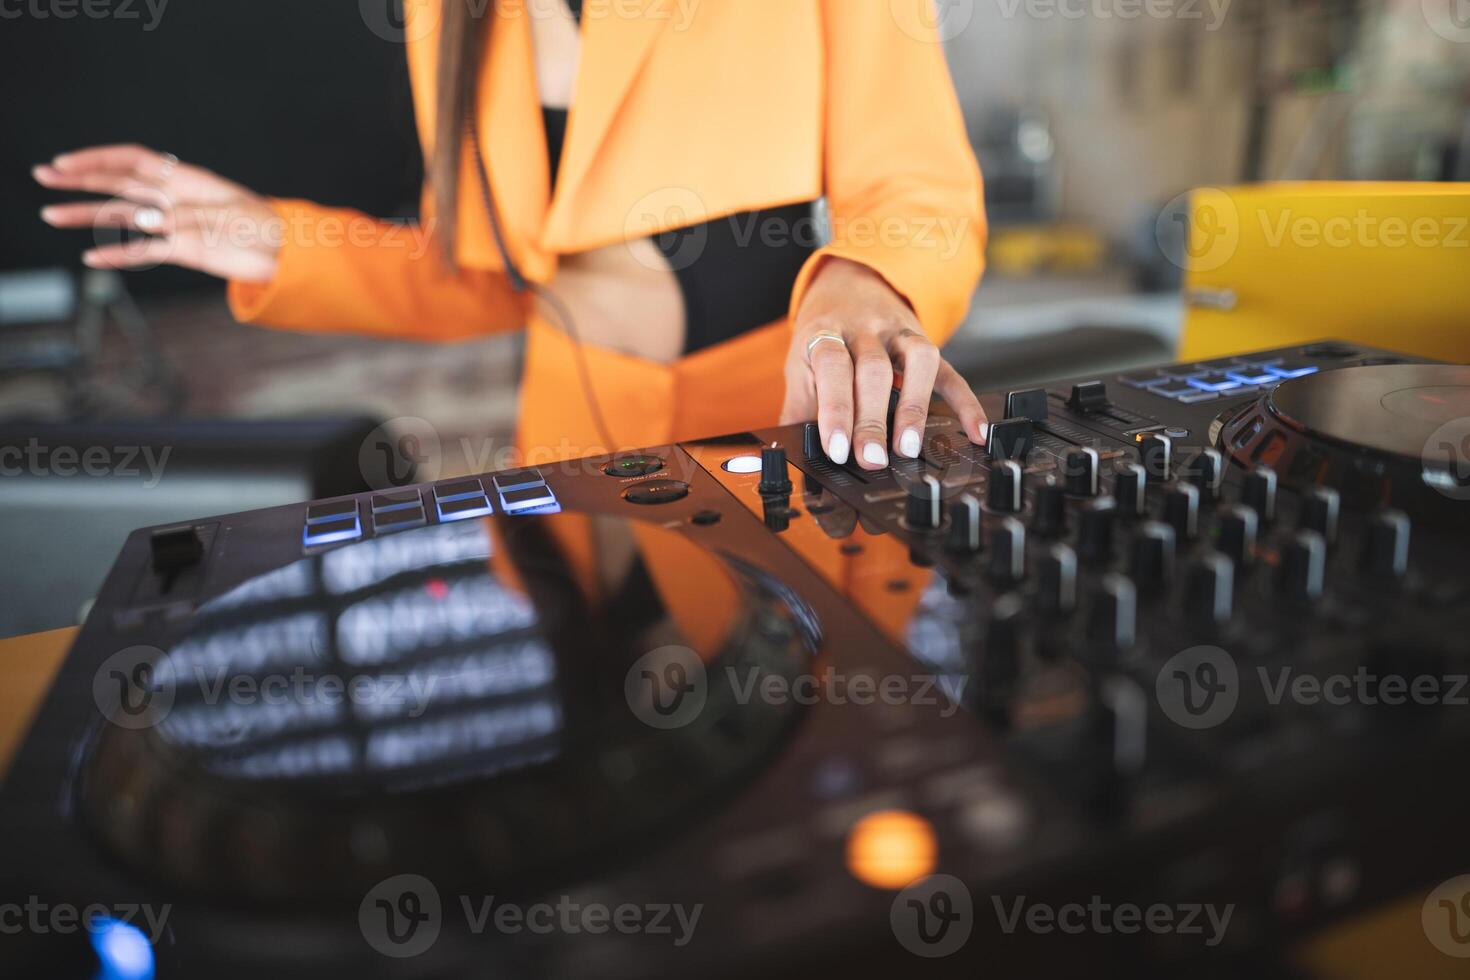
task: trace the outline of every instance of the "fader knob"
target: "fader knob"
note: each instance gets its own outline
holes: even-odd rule
[[[1075,496],[1094,497],[1099,491],[1100,454],[1096,449],[1089,447],[1079,447],[1069,451],[1064,460],[1065,484],[1066,492]]]
[[[1149,521],[1141,525],[1135,537],[1131,570],[1133,578],[1141,590],[1154,591],[1165,585],[1172,577],[1176,545],[1176,538],[1173,528],[1160,522]]]
[[[1242,502],[1256,512],[1262,526],[1270,523],[1275,519],[1278,477],[1275,471],[1268,466],[1258,465],[1247,474],[1241,496]]]
[[[1078,561],[1075,551],[1067,545],[1058,543],[1052,546],[1040,559],[1036,573],[1038,606],[1044,613],[1052,615],[1069,613],[1076,607],[1077,595]]]
[[[1340,496],[1335,489],[1322,486],[1314,486],[1305,492],[1302,499],[1299,528],[1319,533],[1330,547],[1336,541],[1341,507]]]
[[[1256,511],[1242,505],[1236,505],[1221,511],[1219,519],[1218,550],[1230,559],[1237,568],[1243,567],[1253,560],[1259,528],[1259,519]]]
[[[993,511],[1001,513],[1017,513],[1021,511],[1023,498],[1023,470],[1018,462],[1007,459],[993,462],[990,470],[987,501]]]
[[[1078,536],[1078,547],[1080,560],[1089,567],[1097,568],[1107,565],[1113,559],[1113,538],[1118,509],[1114,502],[1107,498],[1097,498],[1082,508]]]
[[[1201,492],[1196,485],[1188,483],[1174,484],[1166,494],[1164,505],[1164,521],[1173,528],[1178,542],[1182,544],[1194,539],[1197,535]]]
[[[942,522],[943,512],[942,488],[938,479],[932,474],[925,474],[918,482],[909,488],[905,512],[906,522],[909,528],[915,530],[932,530],[938,528]]]
[[[802,441],[803,445],[803,455],[808,460],[816,461],[825,459],[825,455],[822,449],[819,426],[815,423],[809,422],[804,424]]]
[[[1297,531],[1283,548],[1281,555],[1281,580],[1284,591],[1291,598],[1299,601],[1312,602],[1322,597],[1325,583],[1326,542],[1317,531]]]
[[[1167,436],[1160,433],[1151,433],[1143,436],[1139,443],[1140,462],[1147,476],[1149,482],[1167,482],[1172,476],[1172,440]]]
[[[1365,530],[1362,560],[1364,571],[1373,576],[1385,579],[1402,579],[1407,572],[1411,525],[1408,516],[1400,510],[1380,510],[1369,517]]]
[[[1118,469],[1114,483],[1114,495],[1117,500],[1120,515],[1126,520],[1133,520],[1144,516],[1147,509],[1146,486],[1147,476],[1143,467],[1137,463],[1129,462],[1124,464]]]
[[[1035,497],[1036,512],[1032,524],[1033,531],[1039,536],[1045,538],[1057,537],[1066,532],[1066,496],[1062,484],[1053,477],[1049,477],[1037,490]]]
[[[946,549],[953,553],[963,555],[977,554],[982,548],[981,502],[972,494],[964,494],[954,501],[950,508],[950,516],[951,522],[946,541]]]
[[[1200,619],[1211,625],[1222,625],[1229,621],[1233,613],[1234,591],[1234,564],[1228,556],[1217,551],[1202,556],[1191,563],[1186,580],[1186,612],[1190,617]]]

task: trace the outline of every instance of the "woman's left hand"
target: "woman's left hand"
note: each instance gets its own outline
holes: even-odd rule
[[[888,465],[888,446],[902,457],[915,458],[920,452],[931,398],[936,392],[952,407],[968,439],[984,445],[988,425],[986,415],[973,391],[924,334],[912,309],[881,277],[866,266],[838,258],[828,258],[813,279],[796,318],[794,339],[786,364],[786,395],[780,421],[785,424],[816,419],[829,458],[842,465],[852,452],[863,469],[876,470]],[[903,376],[893,434],[887,431],[886,419],[896,368]]]

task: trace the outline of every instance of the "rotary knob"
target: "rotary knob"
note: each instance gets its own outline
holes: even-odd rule
[[[1315,485],[1303,494],[1299,524],[1300,529],[1313,531],[1321,535],[1329,546],[1336,542],[1340,517],[1341,501],[1339,493],[1333,488]]]
[[[1110,573],[1101,580],[1090,604],[1086,631],[1088,639],[1107,658],[1133,648],[1136,636],[1137,592],[1132,582],[1126,577],[1117,573]]]
[[[1077,595],[1078,561],[1076,553],[1070,546],[1059,543],[1049,548],[1039,561],[1037,571],[1037,600],[1039,608],[1047,615],[1069,614],[1076,607]]]
[[[1172,579],[1176,545],[1176,538],[1173,528],[1164,523],[1151,521],[1143,524],[1135,536],[1131,569],[1133,577],[1140,589],[1147,591],[1157,591]]]
[[[1193,540],[1198,532],[1201,491],[1196,485],[1189,483],[1180,483],[1171,487],[1166,495],[1164,503],[1164,521],[1173,528],[1178,542],[1183,543]]]
[[[992,510],[999,513],[1015,514],[1021,511],[1023,499],[1023,471],[1021,465],[1014,460],[1006,459],[993,462],[989,474],[987,502]]]
[[[1224,456],[1219,450],[1212,448],[1205,448],[1194,456],[1188,467],[1188,480],[1200,490],[1202,501],[1209,503],[1218,500],[1224,473]]]
[[[1095,497],[1099,491],[1100,453],[1093,447],[1079,447],[1069,451],[1064,459],[1065,481],[1066,492],[1074,496]]]
[[[1112,561],[1114,529],[1118,511],[1116,504],[1109,498],[1097,498],[1086,505],[1081,512],[1078,536],[1078,547],[1080,560],[1089,567],[1096,568],[1105,566]]]
[[[1045,538],[1057,537],[1065,533],[1067,524],[1066,513],[1066,496],[1062,484],[1050,476],[1037,490],[1035,496],[1035,514],[1032,524],[1033,531],[1039,536]]]
[[[945,546],[950,552],[961,555],[973,555],[979,553],[982,547],[981,503],[973,494],[964,494],[954,501],[950,509],[951,523]]]
[[[1227,623],[1233,614],[1234,592],[1234,564],[1228,556],[1217,551],[1204,555],[1192,562],[1186,580],[1186,612],[1190,617],[1199,619],[1210,625],[1218,626]]]
[[[990,571],[992,579],[1001,587],[1013,585],[1021,581],[1025,574],[1025,530],[1023,525],[1013,517],[1007,517],[993,528],[990,535]]]
[[[1172,440],[1166,435],[1159,433],[1149,433],[1141,438],[1139,445],[1140,462],[1146,473],[1148,482],[1167,482],[1172,476]]]
[[[1143,517],[1147,509],[1146,486],[1147,476],[1143,467],[1137,463],[1129,462],[1119,467],[1114,480],[1114,495],[1117,500],[1120,515],[1125,519],[1131,520]]]
[[[1281,553],[1281,583],[1287,596],[1297,601],[1313,602],[1321,598],[1325,587],[1326,543],[1321,534],[1305,530],[1296,532],[1286,544]]]
[[[1365,530],[1362,559],[1363,570],[1375,578],[1398,580],[1407,575],[1411,527],[1409,517],[1400,510],[1380,510],[1369,517]]]
[[[1238,569],[1253,561],[1259,528],[1259,519],[1256,511],[1242,505],[1235,505],[1222,511],[1219,517],[1218,550],[1230,559]]]
[[[789,478],[787,466],[787,455],[784,449],[773,443],[770,447],[763,448],[761,456],[761,479],[757,489],[760,494],[773,496],[788,495],[792,492],[792,484]]]
[[[1247,474],[1241,496],[1242,502],[1255,511],[1262,526],[1269,524],[1275,519],[1278,481],[1276,472],[1268,466],[1258,465]]]
[[[925,473],[908,491],[905,514],[907,526],[913,530],[927,531],[936,529],[941,525],[943,516],[942,486],[934,475]]]

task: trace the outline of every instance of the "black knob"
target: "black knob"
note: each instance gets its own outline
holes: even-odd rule
[[[1098,715],[1094,722],[1110,757],[1113,779],[1127,779],[1138,775],[1144,769],[1148,744],[1149,715],[1150,697],[1136,681],[1126,676],[1114,676],[1104,679],[1098,688]]]
[[[1281,553],[1281,581],[1285,594],[1294,600],[1310,602],[1321,598],[1325,584],[1326,544],[1323,536],[1314,531],[1298,531],[1288,540]]]
[[[788,474],[786,451],[777,445],[773,444],[762,449],[761,462],[761,478],[757,491],[764,495],[789,495],[793,488]]]
[[[1016,418],[992,423],[989,430],[986,447],[991,459],[1015,459],[1024,461],[1029,453],[1034,437],[1034,422],[1028,418]]]
[[[1046,481],[1037,489],[1035,497],[1035,514],[1032,526],[1034,532],[1040,537],[1047,538],[1061,536],[1066,530],[1066,497],[1061,483],[1049,476]]]
[[[1259,529],[1259,519],[1256,511],[1242,505],[1236,505],[1225,509],[1219,514],[1219,532],[1216,544],[1219,551],[1229,558],[1238,569],[1247,565],[1253,560]]]
[[[909,528],[915,530],[932,530],[938,528],[942,522],[943,512],[942,489],[940,482],[934,475],[925,473],[908,491],[906,507],[906,522]]]
[[[1300,529],[1313,531],[1321,535],[1329,546],[1335,543],[1337,536],[1341,504],[1340,494],[1334,489],[1322,486],[1313,486],[1303,494],[1299,525]]]
[[[1191,563],[1186,580],[1186,612],[1190,617],[1199,619],[1210,625],[1222,625],[1229,621],[1233,613],[1234,589],[1234,564],[1228,556],[1217,551],[1203,555]]]
[[[1025,574],[1025,530],[1023,525],[1013,517],[1006,517],[992,528],[990,535],[990,571],[992,579],[1003,588],[1021,581]]]
[[[1087,624],[1087,638],[1105,659],[1133,648],[1136,635],[1137,593],[1133,583],[1126,577],[1117,573],[1110,573],[1101,580],[1091,600]]]
[[[1075,551],[1067,545],[1059,543],[1049,548],[1039,561],[1037,572],[1037,603],[1042,612],[1051,615],[1070,613],[1076,607],[1077,595],[1078,561]]]
[[[804,423],[802,441],[804,458],[811,460],[820,460],[825,458],[821,443],[819,426],[815,423]]]
[[[1242,502],[1256,512],[1262,526],[1269,524],[1275,519],[1278,478],[1276,472],[1268,466],[1258,465],[1247,474],[1241,496]]]
[[[981,502],[972,494],[963,494],[951,504],[950,511],[951,524],[946,542],[946,548],[955,554],[970,555],[978,553],[982,547]]]
[[[989,472],[989,478],[987,502],[992,510],[1001,513],[1017,513],[1021,511],[1023,498],[1023,471],[1020,464],[1013,460],[1007,459],[993,462]]]
[[[1172,440],[1167,436],[1160,433],[1150,433],[1143,436],[1139,443],[1140,462],[1144,469],[1149,482],[1167,482],[1172,476]]]
[[[1224,472],[1224,460],[1221,452],[1213,448],[1204,448],[1192,458],[1188,468],[1188,478],[1191,483],[1200,489],[1202,502],[1211,503],[1218,500]]]
[[[1192,540],[1197,536],[1201,493],[1197,485],[1186,483],[1175,483],[1168,491],[1165,497],[1163,515],[1165,523],[1169,524],[1174,530],[1177,542],[1181,544]]]
[[[1370,516],[1366,525],[1362,559],[1363,568],[1368,574],[1385,579],[1401,579],[1407,574],[1411,527],[1409,517],[1401,511],[1389,509],[1379,511]]]
[[[1084,413],[1103,411],[1110,407],[1105,384],[1100,381],[1091,381],[1073,385],[1067,403],[1068,407],[1077,412]]]
[[[763,519],[767,528],[776,533],[782,533],[788,530],[791,519],[795,513],[790,504],[790,497],[772,495],[766,497],[763,502]]]
[[[1043,422],[1049,418],[1049,397],[1045,389],[1039,388],[1008,392],[1005,402],[1005,419],[1028,418],[1035,422]]]
[[[1176,538],[1173,528],[1160,522],[1150,521],[1140,526],[1135,537],[1131,570],[1133,578],[1142,591],[1156,591],[1172,579],[1176,545]]]
[[[984,701],[993,706],[1007,699],[1020,672],[1023,617],[1023,604],[1019,595],[1004,595],[994,603],[986,627],[984,648],[980,653],[980,661],[977,666]]]
[[[1113,532],[1118,512],[1116,504],[1110,498],[1098,498],[1087,503],[1081,510],[1078,538],[1078,548],[1081,561],[1089,567],[1096,568],[1105,566],[1111,562],[1113,557]]]
[[[1064,462],[1066,492],[1075,496],[1094,497],[1099,491],[1100,454],[1096,449],[1089,447],[1078,447],[1067,452]]]
[[[1124,519],[1131,520],[1143,517],[1147,510],[1146,484],[1147,478],[1146,471],[1139,463],[1128,462],[1119,466],[1114,483],[1114,495],[1117,500],[1120,514]]]

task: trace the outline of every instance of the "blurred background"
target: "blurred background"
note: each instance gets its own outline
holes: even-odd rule
[[[359,489],[363,440],[385,419],[423,419],[440,440],[443,474],[483,470],[509,438],[519,351],[515,337],[449,347],[278,332],[233,323],[218,282],[170,268],[125,275],[83,272],[77,259],[94,235],[57,232],[41,224],[37,209],[58,198],[31,182],[31,166],[80,145],[137,141],[215,170],[260,192],[358,208],[380,217],[413,218],[422,178],[402,46],[391,37],[397,0],[334,3],[131,0],[14,0],[0,5],[0,56],[9,95],[0,112],[0,487],[8,526],[0,636],[76,623],[128,529]],[[936,13],[986,182],[992,224],[989,271],[949,355],[976,385],[984,388],[1171,358],[1190,305],[1222,303],[1218,295],[1181,288],[1189,190],[1272,180],[1465,181],[1470,177],[1470,0],[940,0]],[[91,465],[108,479],[65,479]]]

